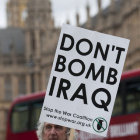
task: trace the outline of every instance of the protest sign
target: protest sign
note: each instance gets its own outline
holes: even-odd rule
[[[52,69],[47,89],[45,98],[40,117],[40,121],[44,121],[80,130],[99,135],[106,136],[111,116],[116,95],[123,67],[129,44],[129,40],[122,38],[97,32],[84,29],[68,25],[64,25],[62,28],[56,51]]]

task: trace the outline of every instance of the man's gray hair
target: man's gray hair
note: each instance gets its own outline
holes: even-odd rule
[[[36,133],[38,138],[38,140],[43,140],[43,132],[44,126],[44,122],[38,122],[37,127]],[[69,137],[70,133],[70,128],[67,128],[66,135],[67,133],[67,139]]]
[[[38,122],[37,127],[37,131],[36,132],[38,139],[39,140],[43,140],[43,132],[44,126],[44,122]]]

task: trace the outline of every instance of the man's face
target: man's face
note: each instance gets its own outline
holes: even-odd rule
[[[43,140],[66,140],[66,128],[62,126],[51,124],[49,123],[45,123],[44,125],[43,134]]]

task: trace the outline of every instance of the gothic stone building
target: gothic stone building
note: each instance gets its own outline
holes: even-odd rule
[[[51,4],[49,0],[27,0],[14,0],[10,0],[7,5],[8,17],[8,28],[4,29],[0,29],[0,116],[1,120],[0,125],[0,140],[4,140],[6,127],[6,123],[7,113],[9,109],[11,102],[18,96],[32,93],[43,90],[45,91],[47,84],[48,79],[45,77],[49,77],[50,72],[57,43],[59,35],[59,29],[54,27],[54,21],[52,17]],[[22,13],[26,14],[26,19],[22,20]]]
[[[60,29],[54,27],[54,21],[52,17],[51,4],[49,0],[9,0],[7,7],[7,14],[8,28],[4,29],[0,29],[0,116],[1,120],[0,125],[0,140],[4,140],[6,127],[6,123],[7,113],[9,109],[11,102],[17,97],[21,95],[25,95],[41,91],[46,89],[47,83],[49,76],[57,43]],[[102,5],[101,0],[98,0],[98,13],[94,17],[90,17],[90,7],[88,4],[86,8],[87,14],[87,20],[84,24],[80,25],[79,20],[79,14],[76,15],[77,25],[88,29],[123,37],[130,39],[130,45],[126,61],[123,71],[140,68],[140,56],[139,58],[140,50],[140,29],[140,0],[111,0],[111,4],[106,9],[102,9],[101,6]]]

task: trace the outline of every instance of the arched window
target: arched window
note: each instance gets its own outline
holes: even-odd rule
[[[12,100],[12,83],[10,75],[7,75],[5,78],[5,100]]]
[[[19,87],[19,94],[25,94],[26,93],[26,89],[25,76],[23,75],[22,74],[19,78],[19,83],[18,81]]]
[[[41,32],[40,35],[40,45],[42,53],[43,51],[43,46],[47,45],[46,44],[45,42],[46,40],[46,36],[44,32]]]
[[[33,31],[31,33],[31,50],[34,54],[35,50],[35,35]]]

